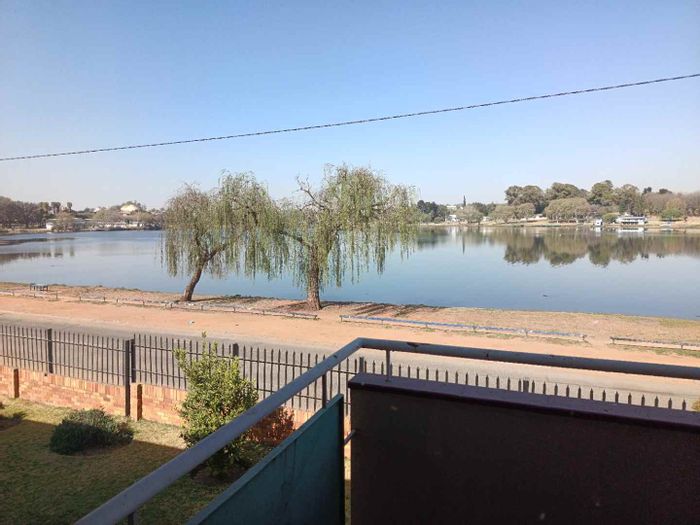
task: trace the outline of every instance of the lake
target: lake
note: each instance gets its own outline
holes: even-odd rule
[[[402,260],[398,252],[389,256],[384,274],[366,273],[355,283],[347,282],[342,288],[328,287],[322,294],[322,299],[512,309],[617,313],[700,319],[700,235],[665,232],[597,232],[584,228],[470,228],[444,227],[421,229],[415,249],[408,258]],[[187,278],[170,277],[160,264],[160,231],[122,231],[0,236],[0,280],[134,288],[156,291],[180,292]],[[204,276],[195,293],[229,295],[239,294],[299,299],[306,297],[287,276],[268,281],[265,277],[252,279],[231,275],[223,281]]]

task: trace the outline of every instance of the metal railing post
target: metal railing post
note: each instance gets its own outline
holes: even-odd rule
[[[391,351],[387,349],[386,352],[386,381],[389,382],[392,374],[391,367]]]
[[[126,418],[131,416],[131,392],[130,388],[131,384],[131,364],[130,364],[132,340],[128,339],[123,340],[123,373],[124,393],[125,397],[124,402],[124,410]]]
[[[46,330],[47,352],[47,365],[49,374],[54,374],[54,367],[53,344],[53,331],[50,327]]]
[[[328,396],[327,395],[327,374],[324,373],[322,377],[322,408],[325,408],[327,401]]]
[[[130,341],[129,348],[130,354],[129,358],[130,364],[130,374],[131,382],[135,383],[137,381],[136,376],[136,341],[134,337]]]

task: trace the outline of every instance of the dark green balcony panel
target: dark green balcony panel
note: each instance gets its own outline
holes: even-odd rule
[[[222,524],[298,524],[321,523],[332,525],[344,523],[343,401],[343,395],[338,395],[260,462],[235,482],[208,506],[195,516],[190,523]]]

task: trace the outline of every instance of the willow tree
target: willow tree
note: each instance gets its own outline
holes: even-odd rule
[[[280,271],[284,258],[285,244],[273,238],[277,229],[273,220],[279,217],[267,192],[250,174],[225,174],[215,189],[206,192],[187,184],[168,202],[164,215],[164,232],[162,250],[162,258],[171,276],[186,275],[191,276],[182,295],[182,301],[191,301],[194,290],[204,272],[221,279],[230,271],[238,273],[242,271],[248,276],[255,275],[257,271],[263,271],[270,276]]]
[[[332,283],[339,287],[348,275],[354,281],[372,266],[380,273],[384,270],[387,254],[398,245],[404,254],[408,250],[413,240],[418,217],[412,188],[390,184],[379,174],[368,168],[352,168],[344,165],[339,167],[327,166],[320,188],[315,189],[306,181],[298,179],[301,199],[284,201],[279,204],[280,216],[278,223],[282,233],[289,241],[287,264],[291,267],[296,283],[306,288],[308,309],[321,309],[320,292],[324,286]]]

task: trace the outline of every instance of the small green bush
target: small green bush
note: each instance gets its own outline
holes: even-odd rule
[[[607,224],[614,223],[617,218],[618,218],[619,214],[617,213],[605,213],[602,217],[603,222]]]
[[[224,358],[216,355],[216,347],[191,362],[187,359],[187,353],[183,350],[176,351],[177,360],[187,379],[188,385],[187,396],[180,409],[180,414],[184,422],[182,436],[188,446],[192,446],[225,424],[231,421],[256,404],[258,397],[256,389],[252,382],[242,377],[239,368],[239,361],[235,358]],[[225,447],[208,460],[207,464],[213,476],[224,479],[234,466],[243,466],[247,463],[244,452],[243,442],[248,436],[243,436]]]
[[[92,409],[90,410],[77,410],[69,413],[54,430],[49,445],[51,450],[60,454],[69,455],[91,448],[105,447],[130,443],[133,438],[133,431],[127,422],[119,421],[106,413],[101,409]]]

